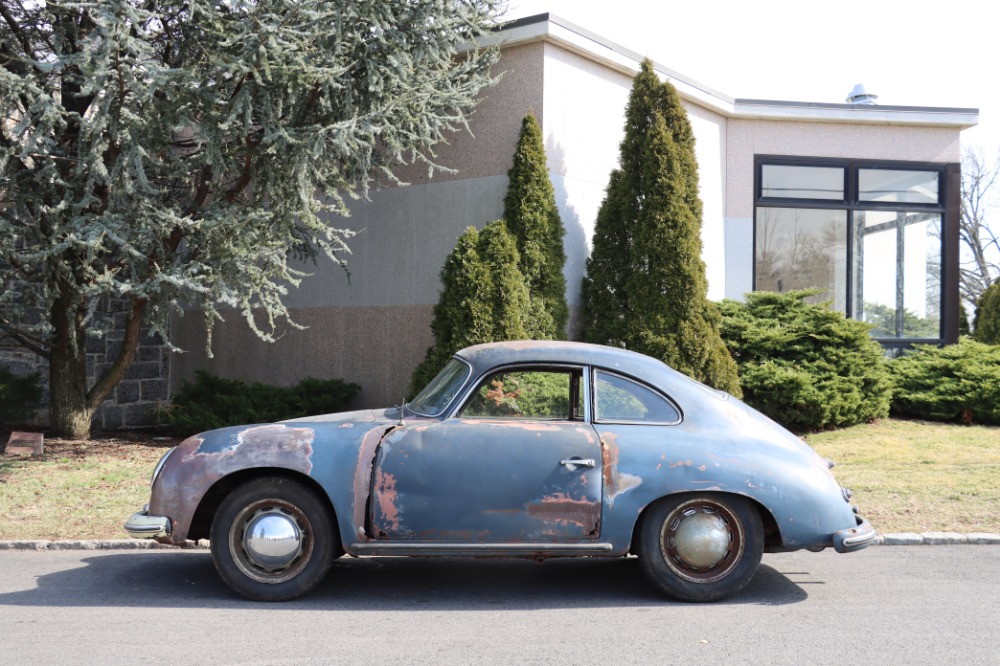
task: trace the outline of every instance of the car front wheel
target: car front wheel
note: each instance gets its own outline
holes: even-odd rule
[[[290,479],[274,477],[256,479],[238,487],[222,501],[213,520],[210,537],[213,560],[221,577],[236,592],[250,599],[262,601],[281,601],[293,599],[306,593],[326,576],[338,549],[333,517],[327,504],[308,488]]]
[[[763,528],[759,513],[747,499],[737,496],[706,493],[665,498],[651,508],[641,527],[639,552],[642,568],[651,581],[670,596],[687,601],[701,602],[714,601],[737,593],[752,579],[759,565],[763,550]]]

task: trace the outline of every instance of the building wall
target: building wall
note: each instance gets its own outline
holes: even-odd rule
[[[753,288],[753,253],[754,155],[790,155],[795,156],[935,162],[960,162],[959,130],[951,128],[888,125],[758,120],[728,119],[726,134],[724,242],[726,261],[724,296],[739,299]]]
[[[617,166],[619,146],[624,134],[624,113],[631,85],[631,77],[547,42],[544,54],[545,77],[543,137],[550,175],[565,232],[564,243],[567,259],[564,271],[571,316],[569,330],[575,332],[580,302],[580,289],[592,240],[597,213],[604,198],[610,172]]]
[[[523,115],[532,110],[541,124],[551,177],[566,233],[566,277],[573,333],[579,306],[579,292],[596,220],[611,170],[616,167],[632,76],[549,41],[537,41],[506,48],[497,69],[503,73],[500,83],[487,91],[470,122],[471,135],[460,131],[436,152],[438,161],[457,170],[429,175],[425,165],[413,165],[396,172],[408,187],[387,186],[371,192],[370,201],[352,203],[350,218],[331,222],[357,231],[347,258],[350,279],[340,266],[322,259],[299,289],[290,291],[288,302],[294,320],[309,327],[305,330],[287,329],[273,345],[258,341],[235,312],[215,330],[212,360],[204,353],[204,326],[195,312],[173,322],[174,341],[188,353],[172,355],[172,389],[202,367],[222,376],[287,385],[309,376],[342,378],[362,385],[357,407],[396,404],[403,398],[412,371],[432,341],[430,323],[440,290],[439,271],[459,235],[470,225],[480,227],[501,216],[510,167]],[[958,131],[951,129],[788,121],[735,120],[688,100],[685,104],[695,133],[703,214],[703,251],[711,298],[739,297],[751,289],[753,268],[753,161],[755,153],[954,162],[958,155]]]

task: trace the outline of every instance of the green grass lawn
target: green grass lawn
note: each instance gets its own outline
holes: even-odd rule
[[[1000,428],[971,427],[909,421],[888,420],[877,423],[810,435],[806,439],[822,456],[836,460],[835,475],[840,483],[855,490],[854,501],[880,532],[958,531],[1000,533]],[[149,477],[157,460],[173,442],[138,437],[99,439],[89,442],[46,441],[43,457],[0,456],[0,540],[41,539],[109,539],[127,538],[121,528],[124,519],[148,501]]]
[[[912,421],[887,420],[876,423],[809,435],[806,439],[821,455],[838,463],[833,473],[840,483],[854,491],[854,502],[880,532],[910,532],[943,531],[1000,533],[1000,427],[961,426]]]

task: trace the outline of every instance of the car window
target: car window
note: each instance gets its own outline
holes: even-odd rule
[[[480,417],[522,419],[568,420],[572,418],[582,418],[583,406],[578,370],[512,370],[493,373],[479,384],[461,411],[460,416],[468,418]]]
[[[470,367],[465,363],[453,358],[439,373],[407,406],[413,412],[429,416],[436,416],[444,410],[462,387],[471,372]]]
[[[663,396],[640,384],[611,373],[595,371],[595,420],[637,423],[655,423],[672,424],[680,421],[680,414],[677,408]]]

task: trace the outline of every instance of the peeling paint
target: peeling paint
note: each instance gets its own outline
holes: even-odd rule
[[[601,435],[601,447],[603,467],[605,497],[609,508],[613,508],[615,500],[619,495],[626,493],[640,486],[643,481],[640,477],[626,473],[622,473],[618,470],[619,452],[617,444],[617,437],[614,433],[606,432]]]
[[[367,522],[365,514],[369,495],[371,488],[373,464],[378,446],[382,439],[398,427],[392,424],[381,428],[377,428],[366,432],[359,446],[354,478],[354,503],[353,510],[354,524],[358,526],[362,533]]]
[[[528,515],[550,522],[562,525],[573,524],[586,529],[600,523],[600,507],[586,499],[579,499],[573,498],[564,493],[555,493],[527,504],[526,509]]]
[[[235,432],[227,447],[216,450],[202,450],[206,440],[200,437],[193,437],[184,441],[175,455],[176,463],[164,467],[161,482],[181,490],[158,499],[155,504],[151,501],[151,510],[156,515],[171,516],[173,527],[169,540],[173,543],[182,543],[187,537],[195,511],[202,498],[211,486],[227,475],[240,470],[258,467],[275,467],[297,471],[309,475],[313,469],[311,459],[315,434],[313,428],[299,428],[278,424],[251,427]]]
[[[396,504],[398,497],[396,489],[396,478],[391,474],[378,470],[375,476],[375,493],[379,510],[384,521],[393,532],[400,532],[399,510]]]

